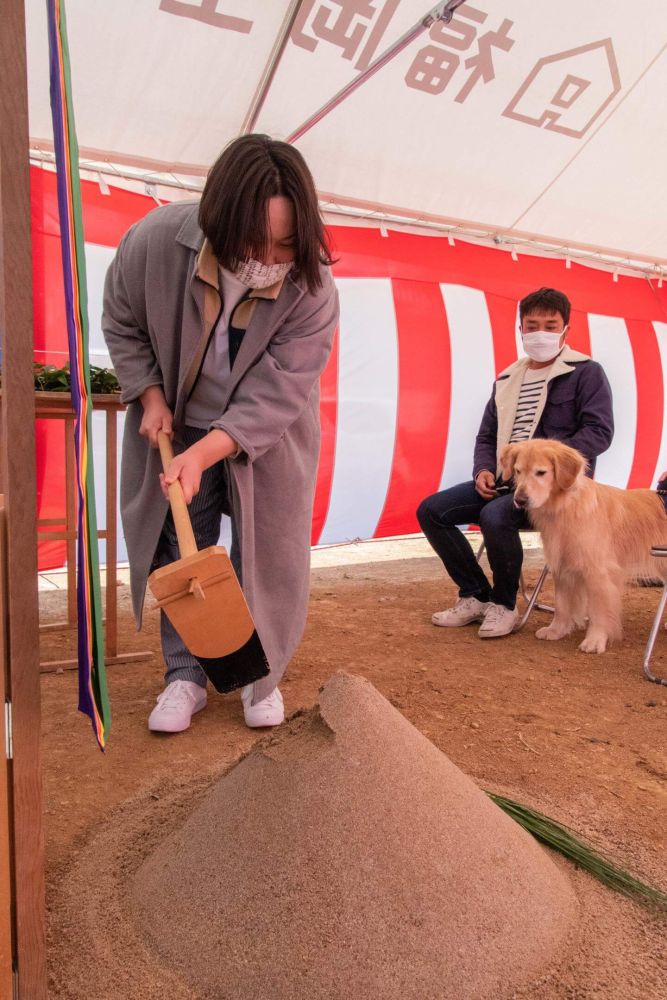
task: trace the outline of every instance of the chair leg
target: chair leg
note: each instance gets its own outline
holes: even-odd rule
[[[552,606],[547,604],[537,603],[537,599],[545,582],[547,576],[550,571],[546,565],[543,569],[534,589],[530,595],[527,592],[524,575],[522,570],[520,577],[520,592],[522,597],[527,604],[527,608],[515,631],[519,631],[524,625],[529,615],[534,608],[553,614],[556,609]],[[482,540],[476,554],[477,563],[480,561],[485,551],[485,542]]]
[[[536,585],[536,589],[532,592],[531,596],[539,597],[539,595],[549,572],[548,566],[544,566]],[[556,609],[551,605],[540,603],[534,600],[531,606],[531,610],[536,607],[539,610],[554,614]],[[527,604],[530,604],[530,598],[527,592],[525,582],[524,576],[522,571],[520,579],[520,586],[522,595]]]
[[[527,594],[523,570],[520,577],[520,593],[526,603],[530,603],[532,595]],[[532,607],[550,613],[555,613],[555,608],[550,605],[533,602]],[[549,571],[548,566],[545,566],[536,585],[539,588],[538,597]]]
[[[522,617],[519,622],[515,627],[514,631],[517,632],[522,629],[531,613],[536,606],[542,610],[554,611],[554,609],[547,605],[538,604],[538,599],[549,572],[549,568],[546,564],[542,570],[540,575],[529,598],[526,593],[522,573],[521,582],[521,589],[522,595],[527,601],[527,606]]]
[[[652,674],[649,666],[657,635],[662,619],[667,601],[667,581],[663,587],[659,604],[656,612],[651,630],[644,654],[643,667],[644,674],[649,681],[666,686],[667,686],[667,679],[658,677]]]

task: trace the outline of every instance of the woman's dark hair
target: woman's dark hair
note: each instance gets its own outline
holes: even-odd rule
[[[262,259],[270,242],[268,215],[269,200],[275,196],[284,196],[292,202],[295,217],[294,250],[295,272],[304,278],[311,293],[321,286],[320,264],[332,264],[331,250],[319,210],[314,181],[302,155],[291,145],[260,134],[251,134],[233,140],[223,151],[209,171],[202,195],[199,210],[199,224],[221,265],[232,272],[247,257]]]
[[[569,323],[571,308],[570,301],[564,293],[552,288],[542,287],[528,295],[520,301],[519,310],[521,323],[525,316],[534,313],[560,313],[566,327]]]

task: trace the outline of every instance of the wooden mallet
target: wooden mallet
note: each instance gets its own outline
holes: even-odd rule
[[[225,692],[253,682],[269,674],[268,664],[237,577],[225,548],[217,545],[198,550],[181,484],[177,481],[168,486],[169,500],[181,558],[154,571],[147,581],[160,609],[165,613],[188,649],[199,662],[216,690]],[[163,432],[158,432],[158,441],[163,467],[166,472],[174,456],[170,438]]]

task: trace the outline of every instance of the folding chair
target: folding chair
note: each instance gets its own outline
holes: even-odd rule
[[[522,570],[520,577],[520,592],[522,597],[526,603],[526,608],[518,623],[514,629],[515,633],[523,628],[534,608],[551,613],[555,613],[555,608],[549,605],[538,602],[539,596],[549,573],[549,567],[545,564],[535,585],[530,594],[527,592],[524,575]],[[485,542],[482,540],[476,555],[477,562],[480,561],[485,550]]]
[[[659,628],[661,623],[667,601],[667,579],[663,586],[661,597],[656,612],[647,644],[645,650],[643,664],[643,670],[646,677],[649,681],[666,686],[667,686],[667,678],[663,678],[653,675],[650,669],[650,662]],[[651,548],[651,555],[658,558],[663,557],[667,557],[667,547],[661,546],[655,546]]]

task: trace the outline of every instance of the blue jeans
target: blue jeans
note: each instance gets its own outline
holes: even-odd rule
[[[525,511],[514,508],[512,493],[486,501],[477,493],[473,480],[429,496],[419,505],[417,517],[424,534],[458,587],[460,597],[474,596],[482,602],[491,601],[511,609],[515,607],[524,555],[518,530],[530,527]],[[477,561],[471,545],[456,525],[478,523],[485,542],[487,555],[493,575],[492,586]]]

